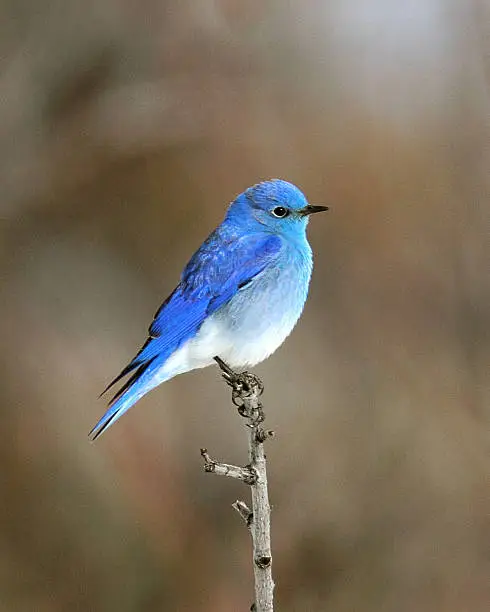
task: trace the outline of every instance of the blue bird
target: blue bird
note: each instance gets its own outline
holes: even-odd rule
[[[231,203],[224,220],[210,235],[189,261],[176,288],[158,310],[149,328],[149,337],[135,357],[107,387],[105,392],[127,375],[132,374],[112,399],[106,412],[89,434],[93,441],[153,388],[179,374],[211,365],[215,355],[232,367],[252,366],[266,359],[285,341],[301,315],[306,299],[313,265],[312,252],[306,236],[309,215],[329,209],[324,206],[309,205],[303,193],[291,183],[276,178],[248,188]]]

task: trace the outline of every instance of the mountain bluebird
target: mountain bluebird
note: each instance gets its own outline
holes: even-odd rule
[[[303,193],[291,183],[277,179],[260,183],[247,189],[232,202],[223,221],[210,235],[189,261],[176,288],[158,310],[149,329],[149,337],[135,357],[109,385],[106,391],[128,374],[133,373],[110,402],[109,408],[90,433],[91,438],[95,439],[147,393],[161,383],[179,374],[210,365],[217,356],[232,367],[253,366],[270,356],[283,342],[290,333],[301,315],[306,300],[312,269],[312,252],[306,237],[306,228],[310,214],[326,210],[325,206],[309,205]]]

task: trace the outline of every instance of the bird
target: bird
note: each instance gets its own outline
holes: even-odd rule
[[[312,250],[305,234],[311,214],[328,210],[327,206],[309,204],[301,189],[283,179],[271,179],[249,187],[230,204],[223,221],[207,238],[185,266],[178,285],[157,311],[149,328],[147,340],[133,359],[105,389],[102,395],[127,376],[131,374],[109,403],[108,409],[89,434],[90,440],[95,440],[152,389],[180,374],[211,365],[216,358],[231,368],[251,367],[269,357],[284,341],[297,323],[306,302],[313,265]]]

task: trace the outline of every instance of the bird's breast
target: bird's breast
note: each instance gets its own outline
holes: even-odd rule
[[[309,247],[299,252],[293,251],[284,255],[274,266],[270,266],[248,284],[238,291],[234,297],[214,315],[210,323],[215,332],[219,328],[218,335],[223,338],[223,349],[220,356],[231,365],[236,367],[251,366],[264,360],[280,346],[293,329],[301,314],[306,300],[312,267],[311,251]]]

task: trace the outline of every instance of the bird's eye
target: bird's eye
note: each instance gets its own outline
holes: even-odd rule
[[[284,207],[280,206],[276,207],[272,210],[272,213],[275,217],[282,218],[286,217],[289,213],[288,209]]]

